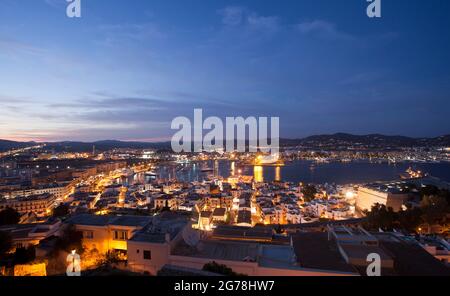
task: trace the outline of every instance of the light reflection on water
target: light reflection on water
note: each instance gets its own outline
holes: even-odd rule
[[[233,161],[222,160],[218,161],[207,161],[200,163],[183,165],[184,169],[176,169],[176,167],[167,167],[161,168],[158,172],[162,178],[176,178],[181,181],[201,181],[209,175],[219,175],[225,178],[241,174],[253,176],[258,181],[267,181],[280,180],[294,182],[317,183],[333,183],[340,184],[373,182],[382,180],[386,181],[398,179],[400,174],[404,173],[409,167],[419,169],[443,180],[450,181],[450,163],[398,163],[394,164],[384,163],[371,163],[367,161],[362,161],[346,163],[335,162],[316,164],[311,161],[301,160],[291,162],[282,167],[268,166],[255,166],[241,165]],[[202,172],[203,167],[211,168],[212,172]]]
[[[282,167],[266,166],[243,166],[233,161],[219,160],[221,161],[208,161],[200,163],[194,163],[177,166],[175,165],[162,167],[157,172],[161,178],[176,178],[180,181],[186,182],[197,181],[201,181],[210,176],[220,176],[227,178],[230,176],[236,176],[240,174],[253,176],[256,181],[260,182],[278,180],[294,182],[315,183],[334,183],[338,184],[363,183],[378,181],[388,181],[398,179],[400,174],[410,167],[424,171],[434,176],[450,182],[450,163],[399,163],[395,164],[381,163],[372,163],[365,161],[346,163],[331,163],[315,164],[310,161],[306,161],[302,160],[289,163]],[[150,177],[142,173],[118,180],[116,181],[126,185],[145,184],[151,181]],[[212,169],[211,171],[205,172],[201,170],[205,168]]]

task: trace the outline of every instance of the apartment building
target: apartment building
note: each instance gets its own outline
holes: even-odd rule
[[[47,193],[51,194],[55,196],[57,200],[62,200],[70,193],[71,189],[70,182],[59,182],[57,183],[52,183],[39,186],[12,191],[5,195],[6,198],[26,197],[34,195],[41,195]]]
[[[396,187],[395,185],[385,184],[377,184],[369,184],[358,188],[358,193],[356,201],[356,206],[360,211],[367,210],[371,210],[372,206],[378,203],[385,206],[390,207],[395,211],[400,211],[402,208],[402,206],[409,196],[407,193],[402,192],[401,188]]]
[[[52,194],[48,193],[43,194],[17,197],[12,199],[4,199],[0,200],[0,211],[1,211],[7,208],[11,208],[22,214],[33,212],[39,217],[43,217],[49,215],[54,207],[56,206],[56,196]]]
[[[95,249],[101,253],[105,253],[109,251],[115,251],[126,254],[127,250],[127,242],[133,235],[137,231],[145,227],[147,224],[151,222],[152,217],[146,216],[99,216],[88,214],[81,214],[83,215],[74,216],[66,222],[73,225],[77,231],[83,232],[83,247],[89,250]]]

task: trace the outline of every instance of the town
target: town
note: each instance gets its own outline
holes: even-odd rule
[[[81,271],[86,272],[111,264],[123,271],[148,274],[205,274],[219,270],[250,275],[316,275],[361,274],[363,269],[358,261],[374,247],[358,247],[359,241],[366,241],[368,246],[372,244],[383,254],[388,274],[400,274],[405,271],[393,268],[397,259],[389,255],[384,242],[394,238],[400,241],[414,240],[424,250],[420,256],[429,255],[429,260],[436,258],[435,267],[442,272],[449,260],[448,225],[445,221],[446,205],[436,217],[436,208],[428,209],[434,216],[430,219],[387,225],[381,217],[385,208],[390,210],[386,214],[411,215],[412,211],[425,211],[424,200],[435,197],[427,195],[427,190],[448,198],[450,184],[438,178],[410,169],[395,181],[360,184],[319,184],[283,181],[279,173],[287,164],[293,148],[284,150],[285,161],[261,162],[266,157],[258,153],[220,152],[190,154],[169,152],[164,150],[123,148],[99,151],[93,146],[91,152],[56,152],[43,145],[5,153],[1,162],[0,207],[0,231],[10,242],[1,260],[4,274],[23,275],[29,273],[52,275],[64,273],[57,255],[75,250],[81,254]],[[333,256],[337,265],[321,265],[320,256]],[[273,168],[275,172],[274,180],[264,180],[264,168]],[[231,166],[229,175],[225,177],[218,171],[221,165]],[[323,254],[313,254],[315,244],[322,243]],[[244,175],[244,167],[253,166],[253,175]],[[326,245],[335,245],[338,251],[329,254]],[[195,179],[185,179],[193,170],[199,173]],[[446,204],[446,200],[436,199],[440,206]],[[440,234],[431,238],[427,233]],[[66,242],[69,236],[76,242]]]
[[[444,286],[441,282],[425,283],[425,278],[450,276],[450,77],[450,1],[314,0],[157,1],[93,0],[0,0],[0,283],[2,295],[37,293],[42,284],[43,294],[94,293],[89,283],[102,294],[214,295],[221,291],[265,295],[283,295],[316,292],[335,294],[341,288],[347,293],[408,294],[410,289]],[[411,281],[401,282],[403,276],[421,276],[421,283]],[[382,283],[383,279],[398,284],[398,292]],[[377,284],[365,277],[378,277]]]

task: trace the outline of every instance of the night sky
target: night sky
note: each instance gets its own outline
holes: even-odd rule
[[[171,136],[170,123],[175,116],[193,117],[193,108],[203,108],[207,116],[279,116],[281,124],[280,136],[294,138],[317,134],[344,132],[359,134],[378,133],[423,137],[431,137],[450,133],[450,0],[382,0],[382,19],[371,19],[366,16],[366,0],[284,0],[224,1],[216,0],[82,0],[82,17],[78,19],[66,17],[66,0],[0,0],[0,138],[15,140],[81,140],[85,141],[109,139],[155,141],[168,140]]]

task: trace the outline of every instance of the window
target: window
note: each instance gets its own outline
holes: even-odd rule
[[[114,233],[114,240],[127,240],[128,238],[128,233],[127,231],[115,230]]]
[[[94,234],[93,231],[84,231],[83,234],[83,238],[88,239],[92,239],[94,238]]]
[[[143,253],[143,258],[146,260],[151,260],[151,251],[149,250],[144,250]]]
[[[137,248],[136,253],[138,253],[139,255],[140,250],[138,249]]]

